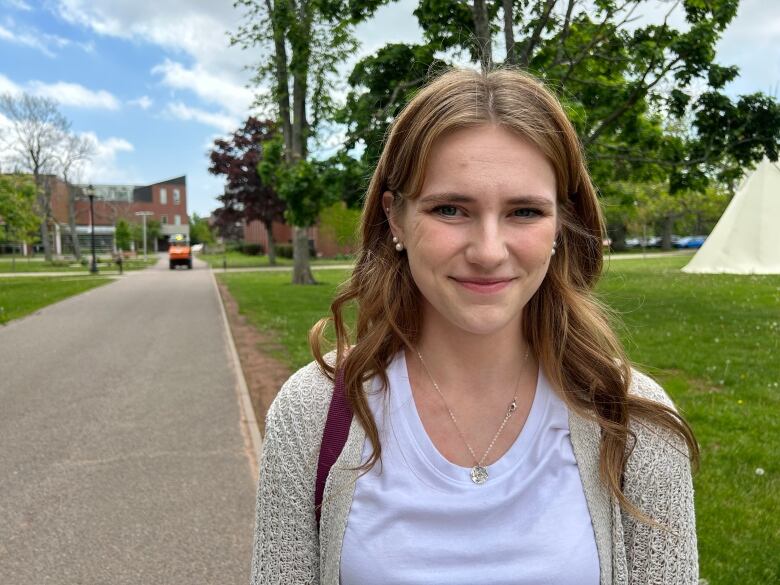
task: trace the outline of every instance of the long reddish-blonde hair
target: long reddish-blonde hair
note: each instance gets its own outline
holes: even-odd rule
[[[631,365],[592,290],[602,269],[603,215],[583,159],[580,142],[559,101],[541,82],[518,70],[500,69],[485,73],[456,68],[440,75],[418,92],[394,121],[369,186],[360,223],[361,240],[354,271],[331,305],[332,316],[317,323],[309,334],[314,358],[331,378],[337,368],[344,368],[346,395],[374,450],[363,468],[368,470],[382,456],[378,432],[363,390],[363,383],[377,375],[387,387],[385,370],[392,358],[405,346],[414,347],[420,331],[421,296],[411,274],[406,255],[396,252],[381,199],[385,191],[395,192],[395,212],[399,212],[407,200],[419,196],[431,147],[446,132],[475,125],[495,124],[511,130],[537,147],[548,159],[555,170],[560,227],[557,249],[543,283],[524,308],[523,333],[549,380],[569,406],[579,414],[596,420],[601,427],[600,472],[602,480],[623,507],[642,519],[642,513],[622,494],[621,481],[628,455],[629,419],[636,417],[672,431],[683,439],[694,462],[698,459],[698,448],[690,427],[673,409],[628,393],[631,380]],[[335,331],[336,361],[334,366],[324,360],[323,335],[331,322]],[[344,309],[354,303],[358,312],[355,332],[349,332],[344,324]]]

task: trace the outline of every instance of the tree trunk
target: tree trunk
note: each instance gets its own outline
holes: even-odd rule
[[[289,154],[288,164],[293,164],[306,159],[308,152],[307,142],[309,129],[306,114],[306,103],[308,84],[308,74],[310,62],[310,47],[306,44],[311,39],[311,21],[313,8],[309,2],[301,0],[297,10],[300,23],[298,43],[293,43],[293,61],[298,61],[295,67],[290,66],[293,77],[293,93],[292,150]],[[293,253],[294,259],[293,284],[316,284],[310,269],[309,247],[306,226],[293,226]],[[306,39],[305,43],[300,40]]]
[[[276,7],[276,2],[272,5],[270,0],[266,0],[266,5],[272,24],[274,41],[277,88],[277,102],[279,109],[286,151],[290,152],[292,148],[292,132],[289,99],[289,91],[286,46],[284,32],[280,21],[282,17],[282,9]]]
[[[275,243],[272,226],[272,222],[264,222],[265,227],[267,232],[267,253],[269,261],[269,265],[274,266],[276,265],[276,256]]]
[[[75,200],[74,191],[72,187],[68,184],[68,215],[70,235],[74,256],[76,260],[81,260],[81,255],[80,246],[76,229],[76,223]]]
[[[675,216],[674,214],[669,214],[664,217],[663,227],[662,244],[662,250],[672,250],[672,245],[671,238]]]
[[[492,66],[492,47],[488,9],[486,0],[474,0],[472,11],[475,26],[476,40],[478,47],[478,53],[483,72],[489,71]]]
[[[47,218],[46,220],[45,218],[41,220],[40,228],[41,240],[43,245],[44,251],[44,257],[47,262],[51,262],[53,258],[51,250],[51,243],[49,238],[49,234]]]
[[[512,65],[517,65],[517,59],[515,49],[515,43],[513,29],[513,0],[503,0],[504,24],[504,31],[506,50],[506,62]]]
[[[626,230],[626,225],[622,222],[609,225],[607,231],[609,237],[612,241],[610,247],[614,252],[621,252],[626,250],[625,242]]]
[[[292,284],[317,284],[310,269],[309,256],[309,247],[307,229],[299,226],[293,226],[293,255],[294,259],[293,276]]]
[[[39,211],[41,220],[40,227],[41,238],[44,249],[44,255],[47,262],[52,262],[51,242],[49,236],[48,222],[50,214],[50,205],[49,182],[40,173],[37,166],[33,170],[34,181],[37,189]]]

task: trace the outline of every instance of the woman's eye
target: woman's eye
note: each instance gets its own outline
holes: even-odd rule
[[[528,218],[534,217],[540,215],[539,211],[535,209],[525,208],[514,210],[513,214],[515,217]]]
[[[448,205],[439,206],[434,208],[434,212],[442,216],[449,217],[453,217],[457,215],[458,209],[454,206]]]

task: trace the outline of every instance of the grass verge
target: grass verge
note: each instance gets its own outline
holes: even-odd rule
[[[68,260],[57,260],[49,262],[36,259],[17,258],[15,261],[4,256],[0,261],[0,273],[26,273],[59,272],[89,273],[89,263],[85,266],[77,262]],[[157,257],[147,260],[139,259],[125,260],[122,268],[127,271],[144,269],[157,263]],[[118,265],[112,261],[104,261],[98,260],[98,270],[103,271],[118,271]]]
[[[598,288],[599,297],[619,315],[622,325],[617,326],[631,359],[663,384],[695,430],[702,449],[702,466],[695,479],[701,575],[711,585],[755,585],[780,581],[776,544],[780,539],[780,521],[774,511],[780,509],[780,466],[777,455],[780,450],[780,368],[777,357],[780,352],[780,276],[687,275],[678,271],[690,258],[670,257],[658,259],[623,260],[609,264]],[[240,310],[254,325],[275,335],[285,349],[276,355],[296,369],[310,360],[306,334],[313,323],[326,314],[336,288],[347,276],[349,271],[324,271],[317,273],[320,286],[292,287],[287,274],[255,273],[219,275],[239,304]]]
[[[41,308],[64,299],[110,282],[108,278],[78,276],[70,277],[0,278],[0,325],[31,313]]]
[[[270,266],[267,255],[257,256],[248,255],[238,252],[228,252],[225,254],[198,254],[198,258],[205,261],[214,269],[222,269],[225,265],[229,268],[243,268],[266,267]],[[354,261],[350,258],[334,259],[311,259],[312,266],[325,265],[350,264]],[[294,260],[287,258],[277,257],[277,266],[287,266],[292,267]]]

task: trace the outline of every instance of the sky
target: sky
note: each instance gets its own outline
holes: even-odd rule
[[[26,92],[55,99],[75,132],[88,136],[95,145],[95,156],[79,178],[82,183],[148,184],[186,174],[189,212],[207,216],[218,204],[215,197],[223,191],[223,180],[208,173],[208,152],[214,140],[235,131],[251,112],[255,90],[248,88],[252,74],[248,67],[257,62],[259,55],[228,45],[229,33],[237,29],[243,14],[227,0],[0,0],[0,93]],[[741,76],[726,88],[732,96],[761,91],[777,97],[780,90],[780,0],[741,0],[739,12],[719,44],[717,60],[720,64],[740,66]],[[417,4],[416,0],[403,0],[381,7],[373,18],[355,30],[361,47],[354,57],[354,61],[390,42],[419,42],[422,34],[412,13]],[[647,6],[641,18],[655,19],[669,8],[669,0],[660,0]]]

